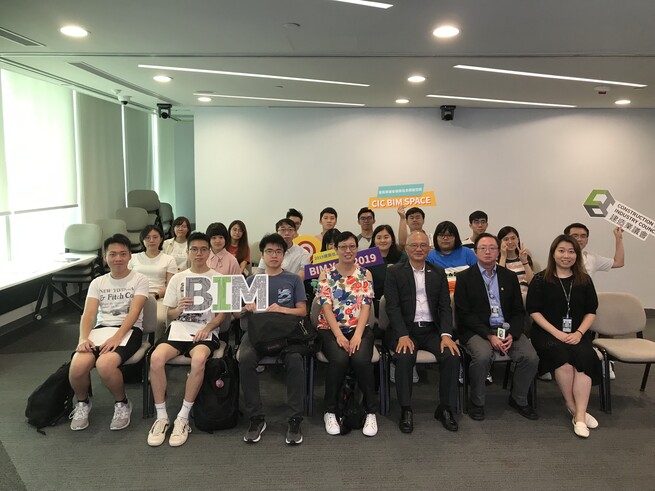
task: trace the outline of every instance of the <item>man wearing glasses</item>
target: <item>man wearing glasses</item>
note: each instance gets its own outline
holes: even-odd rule
[[[462,243],[463,246],[468,248],[473,249],[475,241],[480,234],[485,233],[488,227],[488,215],[482,211],[478,210],[473,212],[469,216],[469,227],[471,228],[472,234],[469,238],[465,239]]]
[[[224,313],[216,314],[209,310],[202,312],[184,313],[193,303],[193,298],[187,295],[185,289],[187,276],[205,276],[211,278],[219,273],[209,268],[207,263],[210,253],[210,241],[206,234],[195,232],[189,236],[187,252],[190,268],[174,275],[168,284],[163,302],[168,307],[167,316],[172,325],[177,322],[195,326],[197,330],[188,341],[170,340],[170,329],[165,337],[158,341],[150,359],[150,378],[156,412],[156,419],[148,435],[147,442],[149,446],[158,446],[164,443],[170,424],[166,404],[166,393],[167,383],[165,366],[168,361],[182,354],[191,358],[191,367],[186,382],[182,407],[174,421],[169,443],[172,447],[182,446],[186,441],[191,430],[189,423],[189,415],[204,379],[205,362],[220,345],[218,337],[220,326],[225,317]]]
[[[282,263],[282,269],[300,276],[301,280],[304,280],[304,266],[310,263],[310,255],[305,249],[293,243],[296,231],[296,225],[292,219],[284,218],[277,222],[275,227],[277,232],[284,240],[287,246]],[[254,273],[264,273],[265,267],[264,257],[262,256],[257,269]]]
[[[375,214],[370,208],[364,207],[359,210],[357,217],[362,232],[357,236],[358,244],[358,251],[362,251],[371,247],[373,238],[373,226],[375,223]]]
[[[520,287],[516,274],[497,264],[500,246],[499,240],[491,234],[483,233],[477,237],[474,248],[478,264],[458,273],[454,293],[456,322],[460,338],[471,357],[469,376],[471,388],[469,415],[473,420],[482,421],[485,417],[484,409],[485,401],[485,379],[496,356],[508,355],[516,364],[509,404],[523,417],[533,420],[538,419],[538,415],[528,402],[527,395],[537,370],[539,359],[531,343],[523,333],[525,314]]]
[[[386,310],[390,325],[387,335],[388,346],[393,350],[396,367],[395,377],[398,401],[401,407],[400,430],[405,433],[413,432],[413,413],[411,405],[412,372],[419,349],[430,351],[439,362],[440,373],[439,392],[439,404],[434,415],[448,431],[458,431],[458,425],[452,414],[457,402],[457,380],[460,362],[460,352],[453,339],[453,323],[447,279],[443,268],[425,261],[430,247],[428,236],[423,231],[414,231],[409,235],[406,246],[409,261],[391,266],[387,271],[385,285]]]
[[[304,286],[298,275],[283,270],[282,265],[289,242],[279,234],[272,234],[264,237],[259,245],[265,267],[264,273],[269,276],[268,294],[269,304],[266,311],[298,316],[306,316],[306,296]],[[265,417],[261,400],[257,367],[262,357],[253,347],[246,332],[241,341],[239,352],[240,379],[244,398],[244,410],[251,423],[244,437],[245,443],[257,443],[266,428]],[[305,370],[303,358],[299,353],[288,352],[282,355],[286,370],[287,399],[290,412],[285,442],[290,445],[302,444],[303,438],[300,426],[304,407],[305,383]],[[254,313],[256,304],[247,304],[243,309]],[[247,331],[246,319],[242,318],[242,328]],[[249,286],[255,277],[251,276],[247,280]]]

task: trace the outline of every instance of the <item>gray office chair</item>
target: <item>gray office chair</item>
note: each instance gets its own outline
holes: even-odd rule
[[[127,229],[127,237],[130,239],[132,252],[138,252],[143,250],[143,245],[139,239],[140,233],[143,229],[146,226],[154,223],[151,217],[145,209],[134,207],[124,207],[126,208],[121,208],[116,211],[116,218],[124,221]]]
[[[162,230],[164,233],[164,237],[168,238],[172,237],[172,225],[174,218],[173,210],[172,206],[168,203],[164,202],[160,202],[159,214],[161,222]]]
[[[126,223],[123,220],[114,218],[108,218],[104,219],[100,219],[95,222],[97,224],[101,227],[102,231],[102,241],[116,234],[121,234],[127,236],[128,234]]]
[[[127,199],[127,206],[130,207],[142,208],[146,210],[150,217],[151,221],[150,223],[155,224],[161,227],[161,222],[159,209],[160,207],[160,201],[156,192],[152,190],[133,190],[128,192]]]

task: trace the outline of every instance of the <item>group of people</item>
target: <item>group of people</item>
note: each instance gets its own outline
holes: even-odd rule
[[[615,229],[616,251],[612,260],[585,251],[590,230],[583,224],[573,223],[552,242],[544,271],[533,271],[533,260],[514,227],[502,227],[497,236],[487,233],[488,216],[480,210],[469,215],[471,235],[462,241],[454,222],[439,222],[433,235],[424,231],[425,213],[420,208],[399,209],[398,241],[391,225],[375,226],[375,211],[364,207],[358,212],[359,234],[337,231],[337,210],[326,207],[320,214],[322,250],[335,249],[338,260],[320,274],[314,291],[320,311],[317,325],[323,353],[328,360],[324,402],[325,431],[332,436],[341,432],[336,410],[340,389],[350,369],[362,393],[365,413],[362,434],[371,437],[377,434],[375,383],[371,361],[374,347],[371,308],[377,316],[382,298],[390,325],[383,338],[393,357],[397,397],[400,407],[399,430],[410,434],[415,424],[411,401],[417,350],[427,350],[437,358],[440,367],[439,402],[434,417],[449,431],[459,430],[454,414],[463,349],[471,358],[468,370],[471,390],[469,416],[476,421],[485,419],[485,383],[495,358],[508,356],[516,365],[509,406],[531,421],[539,417],[527,398],[534,375],[553,373],[571,416],[574,434],[586,438],[599,423],[586,410],[592,384],[600,380],[600,365],[592,347],[592,326],[598,302],[592,279],[593,273],[623,266],[624,258],[621,229]],[[169,445],[184,445],[191,431],[189,416],[203,379],[205,362],[219,346],[218,334],[230,326],[228,314],[187,312],[194,300],[185,291],[185,278],[191,275],[246,274],[250,271],[250,252],[245,224],[237,219],[228,226],[213,222],[205,232],[191,232],[189,220],[181,216],[173,222],[173,238],[166,240],[157,225],[146,226],[141,235],[145,251],[131,255],[129,239],[119,234],[105,240],[102,254],[111,272],[92,281],[80,325],[79,341],[71,364],[70,379],[77,401],[71,416],[71,430],[84,430],[90,422],[89,374],[94,365],[116,402],[110,429],[119,431],[130,424],[131,405],[126,396],[120,366],[141,347],[143,307],[149,295],[158,301],[158,328],[149,368],[157,419],[146,437],[152,447],[164,443],[171,427]],[[293,242],[304,217],[298,210],[292,209],[275,224],[275,232],[264,236],[258,245],[263,258],[251,272],[268,275],[268,312],[305,316],[309,308],[304,268],[312,259],[307,251]],[[246,313],[255,311],[255,304],[247,304],[234,317],[245,316],[240,325],[245,332],[238,351],[244,411],[250,422],[243,441],[256,444],[267,426],[259,389],[258,366],[262,356],[249,341]],[[285,440],[290,446],[304,441],[301,428],[306,381],[304,360],[298,353],[283,353],[290,412]],[[171,426],[166,403],[166,362],[182,354],[191,360],[182,406]],[[356,262],[357,251],[377,246],[385,263],[366,269]],[[97,345],[88,338],[95,327],[116,327],[116,333]],[[171,335],[180,325],[192,333],[187,341]],[[532,321],[531,340],[524,333],[526,310]],[[451,293],[454,297],[455,313],[451,309]]]

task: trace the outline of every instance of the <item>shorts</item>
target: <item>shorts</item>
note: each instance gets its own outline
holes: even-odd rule
[[[161,344],[167,344],[175,348],[183,356],[190,357],[189,352],[195,347],[200,345],[205,346],[209,349],[211,353],[220,348],[220,343],[216,337],[212,334],[211,338],[198,342],[176,341],[168,340],[167,337],[159,339],[155,344],[155,348]]]
[[[126,345],[116,347],[113,352],[118,354],[121,359],[121,365],[128,360],[138,351],[142,344],[143,338],[143,331],[137,327],[133,327],[131,330],[131,335]],[[100,355],[100,349],[97,348],[92,351],[97,361]],[[94,328],[107,327],[118,327],[116,326],[105,326],[99,325]]]

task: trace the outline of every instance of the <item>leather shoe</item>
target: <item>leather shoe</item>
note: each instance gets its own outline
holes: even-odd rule
[[[447,408],[442,406],[438,406],[435,412],[434,417],[441,422],[444,428],[449,431],[456,432],[458,429],[458,423],[454,418],[451,410]]]
[[[413,419],[413,412],[410,408],[409,410],[402,410],[399,424],[399,428],[401,432],[406,433],[412,433],[414,428]]]
[[[533,420],[537,420],[539,417],[535,410],[529,405],[520,406],[510,395],[508,402],[511,408],[513,408],[522,416],[528,419]]]
[[[470,418],[476,421],[481,421],[485,419],[485,417],[484,406],[478,406],[470,402],[470,406],[468,410],[468,415],[469,413]]]

